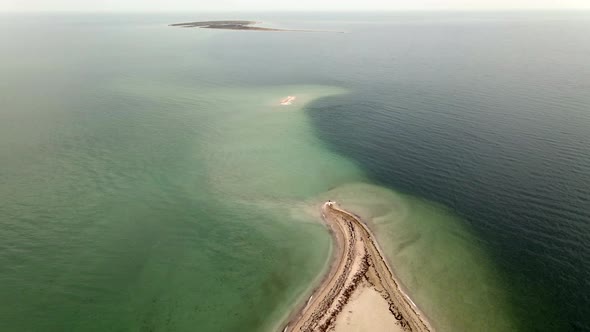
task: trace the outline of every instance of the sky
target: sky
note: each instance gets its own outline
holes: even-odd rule
[[[528,9],[556,9],[560,10],[581,9],[590,9],[590,0],[0,0],[0,11],[161,11],[302,11],[344,11],[367,10],[505,10]]]

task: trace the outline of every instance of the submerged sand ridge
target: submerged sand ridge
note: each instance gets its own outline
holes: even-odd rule
[[[307,302],[286,325],[282,331],[301,331],[305,332],[318,331],[322,332],[327,331],[343,332],[354,331],[434,331],[418,309],[400,287],[368,228],[354,215],[338,207],[334,202],[329,201],[322,206],[322,215],[335,241],[334,261],[329,273]]]

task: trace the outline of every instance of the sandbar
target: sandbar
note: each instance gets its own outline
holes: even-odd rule
[[[332,264],[326,276],[306,302],[298,307],[281,330],[285,332],[323,332],[327,331],[342,332],[365,331],[378,332],[382,331],[397,332],[430,332],[434,331],[425,316],[403,290],[378,246],[375,238],[367,226],[355,215],[342,209],[334,202],[329,201],[322,205],[322,216],[329,229],[334,241],[335,250],[333,251]]]

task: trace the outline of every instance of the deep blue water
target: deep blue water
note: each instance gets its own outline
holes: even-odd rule
[[[351,67],[362,68],[352,94],[338,99],[337,106],[327,106],[320,101],[310,111],[319,136],[330,143],[335,150],[356,160],[376,181],[402,191],[443,203],[465,218],[494,259],[512,287],[512,301],[525,329],[550,331],[561,330],[575,331],[590,330],[590,144],[590,68],[587,63],[590,52],[590,15],[498,15],[495,19],[467,19],[457,16],[441,20],[390,23],[383,31],[365,30],[366,38],[357,38],[355,47],[345,52]]]

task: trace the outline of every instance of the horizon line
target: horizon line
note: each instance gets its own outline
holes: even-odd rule
[[[121,10],[98,9],[94,10],[64,9],[54,10],[50,9],[46,10],[0,10],[0,14],[3,13],[164,13],[176,14],[181,13],[360,13],[385,13],[408,12],[472,12],[476,13],[483,12],[491,13],[514,12],[590,12],[590,7],[583,7],[581,8],[507,8],[485,9],[452,8],[444,9],[417,8],[395,9],[316,9],[312,10],[302,9],[293,10],[277,9],[251,10],[247,9],[237,10],[230,10],[212,9],[208,10],[188,9],[158,10],[141,10],[137,9]]]

